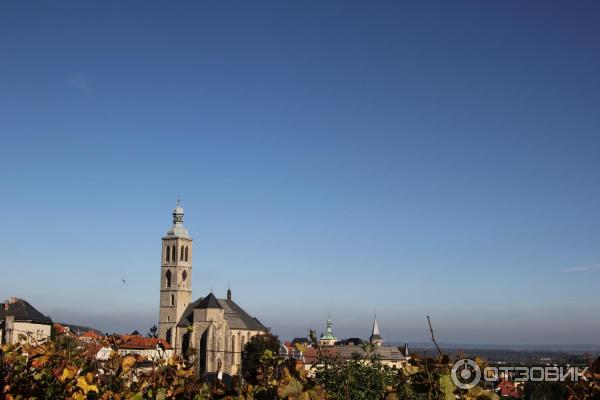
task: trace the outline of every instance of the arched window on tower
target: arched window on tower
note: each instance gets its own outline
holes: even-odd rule
[[[182,281],[185,282],[187,277],[187,273],[188,272],[184,271],[182,273]]]
[[[185,249],[185,260],[187,263],[188,259],[188,246],[186,246]]]
[[[171,294],[171,306],[173,306],[175,302],[175,299],[174,294]]]
[[[171,259],[172,261],[176,261],[176,249],[174,245],[172,247],[172,252],[171,256],[172,255]]]
[[[168,330],[167,328],[166,335],[166,340],[169,344],[173,344],[171,343],[172,337],[172,330],[170,327]]]
[[[180,253],[180,260],[183,260],[184,258],[184,246],[181,246]]]
[[[171,287],[171,271],[169,270],[167,270],[166,275],[166,287],[169,288]]]
[[[165,259],[168,263],[170,260],[170,246],[167,246],[166,249],[166,255]]]

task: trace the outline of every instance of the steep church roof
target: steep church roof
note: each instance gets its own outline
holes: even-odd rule
[[[187,306],[182,315],[178,323],[178,326],[183,327],[193,323],[193,310],[196,308],[202,308],[198,306],[209,297],[212,296],[219,306],[224,309],[224,316],[229,328],[234,329],[251,330],[266,331],[267,329],[259,320],[251,316],[231,299],[217,299],[211,292],[207,297],[199,298],[195,301]]]
[[[212,292],[211,293],[199,302],[194,308],[199,309],[219,308],[223,308],[219,303],[219,302]]]
[[[52,322],[49,317],[45,316],[25,300],[16,298],[12,298],[0,306],[0,319],[5,319],[6,316],[13,316],[16,322],[29,322],[45,324],[51,324]]]
[[[376,317],[375,317],[371,335],[370,339],[373,340],[377,339],[381,339],[378,323]]]

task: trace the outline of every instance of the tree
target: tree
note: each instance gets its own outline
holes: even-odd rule
[[[398,381],[398,371],[383,364],[372,345],[366,343],[362,345],[363,354],[356,353],[348,360],[343,360],[331,355],[319,348],[319,361],[315,369],[317,383],[324,385],[330,399],[341,400],[349,399],[358,400],[384,399],[388,393],[393,392]]]
[[[157,331],[158,329],[156,325],[153,325],[149,330],[148,334],[147,332],[147,337],[150,338],[156,338],[157,336]]]
[[[278,336],[269,333],[262,335],[257,335],[251,338],[245,346],[242,353],[242,376],[249,382],[256,384],[259,376],[264,376],[262,369],[263,360],[265,353],[267,350],[267,354],[276,355],[279,353],[280,343]]]

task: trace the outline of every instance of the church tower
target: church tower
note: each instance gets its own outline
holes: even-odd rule
[[[160,303],[158,337],[167,341],[177,350],[177,341],[176,326],[187,305],[191,302],[192,254],[192,240],[183,224],[184,211],[178,200],[172,214],[173,218],[173,225],[162,239],[161,273],[160,280]]]

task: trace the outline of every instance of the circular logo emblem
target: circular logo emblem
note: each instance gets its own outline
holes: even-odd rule
[[[468,359],[461,359],[454,363],[451,372],[451,378],[453,382],[458,388],[465,389],[470,389],[476,386],[479,382],[481,378],[481,370],[475,361]]]

